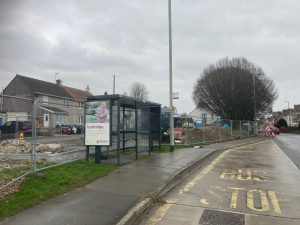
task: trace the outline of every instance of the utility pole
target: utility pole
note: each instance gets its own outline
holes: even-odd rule
[[[253,87],[254,101],[254,117],[253,121],[256,121],[256,92],[255,88],[256,90],[255,85],[255,74],[253,74]]]
[[[170,111],[169,115],[169,119],[170,143],[170,151],[173,152],[174,150],[174,118],[173,99],[173,89],[172,70],[172,26],[171,7],[171,0],[168,0],[168,16],[169,34],[169,96],[170,104],[169,109]]]
[[[254,120],[253,124],[254,122],[253,126],[254,130],[254,137],[256,134],[256,128],[255,130],[256,122],[256,90],[254,89],[256,89],[255,85],[256,87],[255,82],[255,74],[253,74],[253,85],[254,99],[254,117],[253,122]],[[250,120],[249,123],[250,125]]]
[[[259,76],[263,74],[261,73],[256,73],[258,74],[253,74],[253,86],[254,102],[254,120],[253,118],[254,124],[254,135],[256,135],[256,131],[257,133],[256,128],[256,83],[255,76]]]

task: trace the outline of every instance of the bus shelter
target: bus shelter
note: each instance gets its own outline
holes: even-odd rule
[[[90,146],[95,146],[95,163],[101,163],[101,159],[112,158],[116,156],[118,165],[120,165],[123,157],[124,161],[126,156],[127,158],[131,156],[136,160],[139,156],[150,155],[154,149],[161,149],[161,106],[160,104],[147,101],[141,101],[135,98],[125,96],[115,94],[117,95],[110,95],[90,96],[86,98],[85,117],[85,143],[87,151],[87,158],[89,155]]]

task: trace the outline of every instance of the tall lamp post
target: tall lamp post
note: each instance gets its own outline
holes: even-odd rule
[[[169,35],[169,98],[170,104],[169,108],[170,112],[169,117],[169,121],[170,127],[169,125],[170,137],[170,150],[171,152],[174,151],[174,118],[173,99],[173,89],[172,70],[172,27],[171,8],[171,0],[168,0],[168,17]]]
[[[290,112],[289,101],[283,101],[288,103],[288,122],[289,124],[287,125],[291,126],[290,116]]]
[[[256,81],[255,77],[258,76],[262,75],[262,73],[256,73],[258,74],[253,74],[253,86],[254,102],[254,116],[253,120],[256,125],[256,84],[255,80]],[[256,135],[256,128],[254,131],[254,135]]]

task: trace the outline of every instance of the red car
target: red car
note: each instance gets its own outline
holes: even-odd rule
[[[72,128],[70,126],[66,125],[60,125],[56,127],[57,131],[57,133],[61,134],[65,134],[69,135],[72,134]]]

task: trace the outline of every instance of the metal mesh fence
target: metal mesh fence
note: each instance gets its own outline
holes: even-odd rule
[[[175,135],[175,140],[177,136],[177,142],[181,143],[190,144],[203,143],[210,142],[231,140],[241,138],[248,137],[256,135],[259,129],[254,121],[242,121],[221,119],[217,118],[218,119],[211,119],[199,117],[195,117],[190,123],[187,118],[183,118],[181,123],[177,123],[178,127],[175,132],[181,132],[181,134]],[[183,126],[182,130],[178,129]]]

